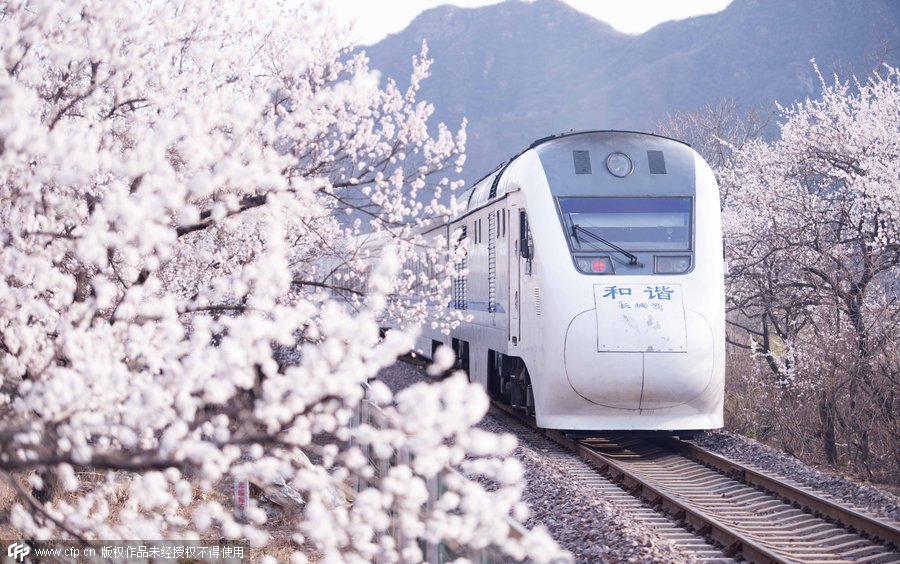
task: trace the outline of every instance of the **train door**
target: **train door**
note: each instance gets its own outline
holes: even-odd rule
[[[520,210],[516,204],[511,204],[510,208],[504,212],[508,214],[509,235],[507,238],[509,246],[508,258],[509,262],[509,286],[508,301],[509,339],[513,346],[518,345],[521,333],[521,319],[520,315],[521,295],[522,262],[520,256],[520,222],[524,217],[524,210]]]

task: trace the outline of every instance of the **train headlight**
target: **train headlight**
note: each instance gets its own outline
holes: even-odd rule
[[[602,256],[578,256],[575,258],[576,266],[580,272],[588,274],[613,274],[614,271],[611,263],[609,257]]]
[[[657,256],[655,259],[655,265],[654,272],[658,274],[678,274],[683,273],[689,270],[691,266],[691,256]]]
[[[627,177],[633,170],[633,164],[630,158],[625,154],[620,152],[616,152],[609,155],[606,160],[606,165],[609,172],[617,177]]]

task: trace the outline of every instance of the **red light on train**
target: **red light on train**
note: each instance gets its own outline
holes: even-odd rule
[[[609,257],[599,256],[576,256],[576,267],[579,272],[586,274],[595,274],[600,275],[613,274],[614,270]]]

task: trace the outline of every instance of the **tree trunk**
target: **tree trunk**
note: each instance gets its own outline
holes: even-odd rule
[[[837,464],[837,454],[835,434],[835,425],[834,408],[833,403],[827,391],[823,391],[821,397],[819,406],[820,416],[820,420],[822,427],[823,448],[827,463],[832,464]]]

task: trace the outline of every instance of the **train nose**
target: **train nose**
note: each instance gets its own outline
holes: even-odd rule
[[[684,345],[676,352],[660,352],[635,341],[632,350],[604,351],[598,350],[598,327],[597,310],[586,311],[573,318],[566,333],[564,365],[568,380],[574,391],[592,403],[612,408],[634,410],[647,410],[669,408],[687,403],[701,395],[707,388],[712,380],[714,365],[714,340],[711,326],[702,315],[692,310],[684,309]],[[593,349],[595,354],[584,354]]]

